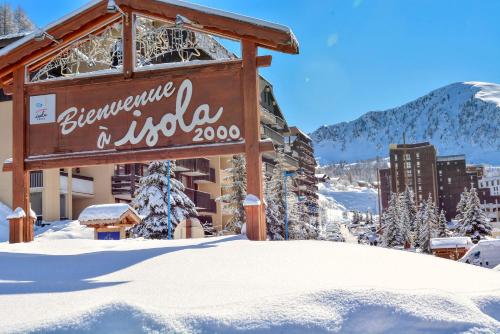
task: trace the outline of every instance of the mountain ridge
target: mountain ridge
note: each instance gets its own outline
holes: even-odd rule
[[[328,126],[323,126],[311,133],[317,158],[323,164],[341,161],[351,162],[387,156],[389,143],[402,143],[403,133],[405,131],[407,143],[428,141],[435,145],[439,155],[465,154],[469,163],[481,163],[500,164],[500,85],[486,82],[458,82],[434,90],[423,96],[401,106],[381,111],[370,111],[350,122],[343,122]]]

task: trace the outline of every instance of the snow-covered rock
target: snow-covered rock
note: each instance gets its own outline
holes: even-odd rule
[[[169,332],[230,333],[235,332],[340,333],[498,333],[500,329],[500,272],[424,255],[369,246],[321,241],[253,242],[238,236],[196,240],[127,240],[102,242],[93,240],[41,240],[27,244],[0,244],[0,332],[77,333]]]
[[[351,122],[345,122],[329,126],[322,126],[312,134],[316,155],[322,163],[371,159],[380,156],[388,156],[389,143],[401,143],[404,130],[408,142],[429,141],[436,146],[440,155],[466,154],[468,162],[500,164],[500,85],[480,82],[463,82],[453,84],[436,90],[414,101],[399,107],[383,111],[372,111]]]

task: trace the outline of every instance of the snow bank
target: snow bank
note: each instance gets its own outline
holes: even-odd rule
[[[12,214],[12,210],[7,206],[1,202],[0,203],[0,242],[5,242],[9,240],[9,227],[7,219],[8,216]]]
[[[54,222],[47,226],[41,227],[35,226],[35,241],[38,242],[52,240],[84,239],[94,239],[94,229],[85,226],[80,224],[79,221],[61,221],[57,222]]]
[[[344,332],[349,333],[446,333],[469,332],[495,333],[500,331],[500,276],[498,272],[430,256],[375,247],[316,241],[269,242],[251,242],[243,238],[234,236],[207,239],[163,241],[127,240],[102,242],[93,240],[38,240],[32,244],[0,245],[0,302],[1,332],[70,333],[172,332],[231,333],[237,331],[267,333],[275,332],[306,333]]]

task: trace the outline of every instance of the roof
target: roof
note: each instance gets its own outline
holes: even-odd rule
[[[124,9],[156,18],[174,22],[178,14],[185,17],[195,24],[198,30],[208,33],[239,40],[247,39],[254,42],[258,46],[287,53],[297,54],[299,50],[298,42],[291,29],[285,26],[249,17],[176,0],[116,0],[117,4]],[[63,47],[105,22],[120,17],[119,13],[114,14],[108,13],[106,9],[108,0],[95,0],[42,29],[58,40],[63,40],[58,46],[49,39],[35,41],[35,33],[30,34],[6,47],[0,51],[0,77],[4,77],[20,66],[29,62],[36,58]]]
[[[118,223],[128,216],[132,216],[132,218],[138,222],[140,218],[137,212],[131,207],[128,204],[119,203],[115,204],[110,204],[96,205],[90,206],[83,210],[78,219],[80,223],[84,225],[99,224],[99,222],[106,221],[109,223],[114,222]]]
[[[437,161],[453,161],[464,160],[466,159],[465,155],[449,155],[447,156],[437,156]]]
[[[311,137],[307,134],[301,130],[297,127],[295,126],[291,126],[290,128],[292,135],[295,135],[299,134],[303,136],[303,137],[312,141]]]
[[[460,248],[469,248],[473,246],[473,245],[472,241],[470,237],[450,237],[446,238],[432,238],[430,244],[431,242],[431,249],[439,249]]]

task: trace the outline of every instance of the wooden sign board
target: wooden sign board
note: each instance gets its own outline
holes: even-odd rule
[[[229,61],[207,66],[194,66],[187,71],[186,68],[137,72],[133,79],[126,79],[121,75],[77,79],[61,84],[56,81],[47,84],[27,85],[27,116],[28,130],[27,153],[29,158],[51,158],[70,154],[115,151],[131,151],[139,149],[181,147],[196,145],[235,142],[243,142],[244,134],[242,71],[242,61]]]

